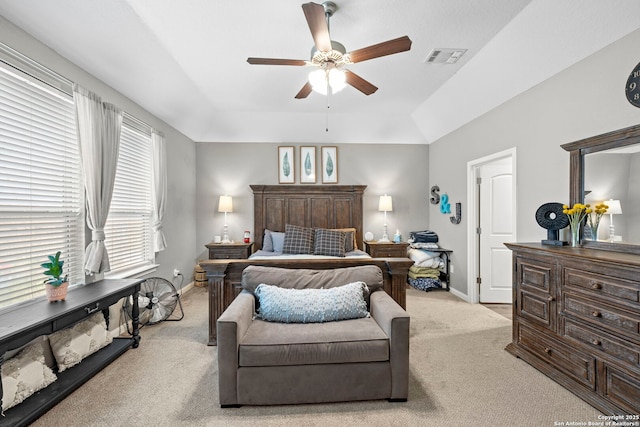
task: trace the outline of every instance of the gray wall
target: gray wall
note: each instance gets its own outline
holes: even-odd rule
[[[388,213],[388,228],[391,236],[398,227],[406,240],[409,231],[426,229],[429,222],[428,199],[428,179],[429,147],[425,145],[346,144],[338,146],[338,184],[363,184],[367,186],[364,196],[364,230],[372,232],[377,240],[382,234],[385,215],[377,210],[380,195],[387,193],[393,197],[393,212]],[[277,144],[259,143],[197,143],[197,166],[196,189],[198,201],[197,214],[197,251],[202,258],[208,257],[204,245],[212,241],[215,235],[223,235],[224,214],[216,212],[219,195],[227,194],[233,196],[234,212],[228,215],[229,232],[231,240],[241,240],[243,230],[253,230],[253,199],[249,184],[278,184],[277,165]],[[299,184],[299,145],[295,145],[296,180],[295,186]],[[320,161],[320,144],[316,153],[318,165]]]
[[[452,227],[447,216],[436,214],[437,206],[432,206],[430,228],[438,232],[443,246],[454,250],[452,259],[455,269],[451,287],[463,294],[467,295],[467,225],[468,215],[464,216],[466,205],[467,162],[513,147],[517,149],[517,232],[519,241],[539,241],[547,235],[535,222],[535,211],[542,204],[551,201],[569,203],[569,155],[559,145],[636,124],[640,119],[640,111],[627,102],[624,91],[628,76],[639,60],[637,47],[640,43],[640,31],[636,31],[553,77],[432,144],[430,148],[429,182],[436,183],[450,194],[463,201],[463,222],[458,226]]]
[[[195,189],[195,143],[115,90],[70,62],[0,16],[0,41],[67,78],[100,95],[104,101],[112,103],[165,134],[167,150],[168,182],[168,196],[163,228],[169,247],[156,255],[156,262],[160,264],[157,270],[151,275],[172,279],[173,268],[179,268],[185,276],[185,284],[191,282],[196,258],[194,249],[195,243]]]

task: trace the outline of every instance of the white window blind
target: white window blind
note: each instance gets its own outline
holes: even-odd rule
[[[40,265],[59,250],[64,261],[64,270],[71,285],[83,282],[82,264],[84,241],[84,227],[82,187],[73,98],[34,77],[0,61],[0,308],[33,298],[44,295],[44,270]]]
[[[150,268],[154,262],[151,226],[151,184],[152,152],[150,128],[125,114],[121,135],[121,141],[113,194],[107,222],[105,228],[105,243],[109,256],[111,271],[108,276],[125,276]]]

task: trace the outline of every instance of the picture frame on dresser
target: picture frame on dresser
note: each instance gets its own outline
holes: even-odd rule
[[[295,184],[295,155],[293,146],[278,146],[278,182],[281,184]]]
[[[322,164],[322,184],[329,184],[338,183],[338,163],[337,146],[321,146]]]
[[[316,161],[316,146],[300,146],[300,184],[314,184],[317,182]]]

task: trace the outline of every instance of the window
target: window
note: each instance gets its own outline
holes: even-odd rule
[[[84,242],[83,196],[78,147],[76,140],[75,111],[69,83],[5,46],[0,44],[0,308],[43,295],[44,271],[40,264],[47,261],[47,256],[61,250],[65,270],[71,284],[82,283],[84,278],[82,265]],[[20,71],[15,66],[29,72]]]
[[[152,158],[151,129],[125,113],[120,141],[119,155],[112,199],[108,218],[105,228],[105,243],[109,256],[111,272],[106,274],[110,277],[119,277],[147,270],[154,265],[153,237],[151,228],[152,214],[151,196]]]

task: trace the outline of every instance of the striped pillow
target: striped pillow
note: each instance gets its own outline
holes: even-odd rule
[[[342,231],[332,230],[319,228],[315,230],[314,249],[313,255],[319,255],[345,257],[345,242],[347,233]]]
[[[284,243],[282,252],[286,254],[314,254],[314,230],[310,228],[302,227],[289,224],[285,224],[285,228]]]

